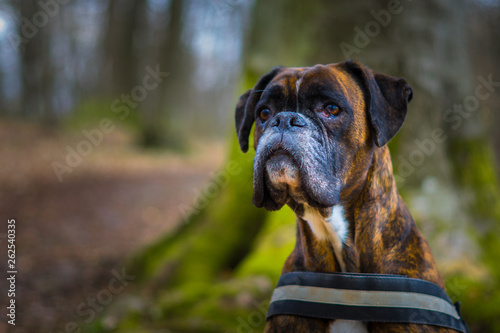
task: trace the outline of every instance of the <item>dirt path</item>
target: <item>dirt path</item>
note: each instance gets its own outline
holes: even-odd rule
[[[0,123],[0,217],[2,221],[0,232],[0,248],[6,247],[6,223],[9,218],[16,218],[17,279],[16,284],[17,319],[15,328],[11,332],[66,332],[66,323],[83,318],[77,312],[78,306],[96,295],[113,277],[113,270],[120,271],[123,266],[123,260],[134,251],[168,231],[172,230],[181,219],[180,204],[192,204],[195,193],[210,178],[210,174],[222,164],[224,154],[222,145],[201,148],[188,158],[162,152],[138,152],[126,145],[126,140],[120,137],[111,138],[92,151],[74,171],[65,175],[62,182],[58,181],[50,165],[52,161],[64,161],[65,148],[71,141],[74,147],[78,140],[68,141],[52,134],[45,133],[36,126]],[[5,318],[6,286],[3,280],[0,284],[1,316]],[[2,272],[6,261],[5,254],[0,252]],[[5,330],[4,322],[0,322],[0,332]]]

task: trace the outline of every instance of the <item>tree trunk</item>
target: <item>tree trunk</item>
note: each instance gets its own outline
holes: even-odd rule
[[[107,58],[106,62],[109,81],[105,82],[105,87],[109,89],[109,94],[117,99],[122,94],[129,94],[131,90],[137,83],[137,60],[136,51],[134,47],[134,34],[137,30],[142,13],[139,9],[144,5],[144,0],[127,0],[123,1],[109,0],[108,11],[108,25],[105,39],[106,43],[105,47]]]
[[[146,146],[152,146],[165,145],[165,141],[173,141],[174,135],[169,135],[173,128],[168,128],[168,119],[173,110],[178,106],[179,96],[183,91],[181,82],[185,81],[182,64],[181,60],[185,52],[181,46],[181,37],[183,29],[183,22],[184,0],[172,0],[167,10],[161,14],[164,21],[168,22],[163,30],[158,32],[161,36],[159,45],[157,47],[157,54],[156,63],[160,66],[160,70],[167,71],[169,75],[158,89],[154,92],[156,101],[155,105],[149,105],[142,115],[143,124],[142,133],[142,143]],[[173,145],[173,142],[168,142],[168,145]]]
[[[35,20],[42,20],[44,16],[36,15],[40,10],[37,1],[23,0],[16,4],[20,15],[31,23],[22,30],[22,22],[18,26],[18,36],[22,36],[25,40],[16,50],[20,53],[21,61],[22,83],[22,97],[21,117],[30,119],[41,120],[43,124],[51,126],[55,124],[56,119],[53,110],[52,100],[53,78],[53,71],[51,59],[50,40],[50,19],[44,24]]]
[[[160,29],[154,28],[156,33],[160,35],[159,42],[149,46],[155,55],[151,67],[159,66],[161,71],[169,73],[157,89],[150,91],[141,111],[142,127],[142,144],[146,146],[165,146],[176,149],[183,148],[184,136],[179,129],[184,111],[190,103],[189,92],[190,83],[192,78],[191,72],[192,65],[190,61],[191,54],[183,42],[184,20],[188,2],[184,0],[172,0],[166,10],[157,14],[155,25],[160,26],[167,22],[164,28]]]

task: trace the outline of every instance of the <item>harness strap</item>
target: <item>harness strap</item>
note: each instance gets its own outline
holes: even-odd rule
[[[272,296],[267,315],[267,319],[275,315],[293,315],[319,318],[328,320],[341,319],[374,322],[385,322],[427,324],[451,328],[464,333],[468,332],[467,328],[459,314],[458,303],[454,306],[445,292],[437,285],[428,281],[396,275],[344,273],[291,272],[282,275]]]

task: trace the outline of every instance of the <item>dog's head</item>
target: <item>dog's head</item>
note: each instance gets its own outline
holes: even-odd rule
[[[330,207],[340,203],[362,182],[371,161],[372,153],[376,146],[382,147],[397,133],[404,121],[407,111],[407,104],[412,96],[412,90],[405,80],[381,74],[376,74],[359,63],[349,61],[335,64],[301,68],[275,68],[261,78],[254,87],[241,96],[236,108],[236,126],[241,150],[247,152],[250,130],[255,122],[254,190],[253,203],[258,207],[264,207],[269,210],[277,210],[287,203],[293,207],[301,203],[306,203],[313,207],[321,208]]]

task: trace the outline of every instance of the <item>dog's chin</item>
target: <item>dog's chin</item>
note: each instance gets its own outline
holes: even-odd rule
[[[300,186],[300,172],[297,164],[289,154],[283,152],[279,152],[272,155],[267,161],[265,165],[265,184],[267,195],[270,200],[265,200],[264,205],[265,209],[275,210],[280,208],[290,200],[290,198],[297,201],[304,201],[303,191]]]
[[[284,204],[289,204],[292,208],[305,203],[313,207],[322,208],[331,207],[338,203],[339,197],[337,193],[331,189],[327,190],[323,189],[322,195],[318,196],[311,195],[311,188],[304,189],[303,185],[305,176],[301,174],[299,165],[288,152],[280,150],[272,154],[265,162],[262,172],[264,181],[261,188],[254,188],[254,204],[258,207],[263,207],[268,210],[274,211],[280,209]],[[319,182],[316,186],[322,186]],[[314,184],[310,184],[314,188]]]
[[[300,185],[300,177],[299,168],[290,155],[284,152],[278,152],[271,156],[268,160],[265,165],[265,171],[270,182],[274,187],[281,187],[286,186],[292,189],[297,189]]]

